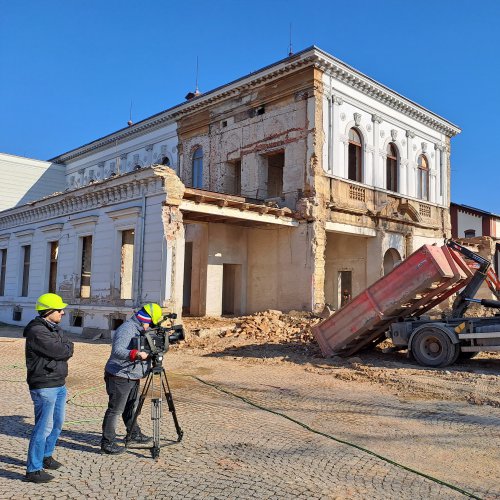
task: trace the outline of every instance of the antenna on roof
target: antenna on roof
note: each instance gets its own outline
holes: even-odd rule
[[[133,125],[132,116],[132,98],[130,102],[129,120],[127,123],[129,126]]]
[[[199,94],[198,84],[199,68],[199,59],[197,55],[196,62],[196,77],[195,90],[195,94]]]
[[[202,93],[199,90],[198,86],[199,68],[199,62],[198,57],[197,55],[196,62],[196,75],[195,90],[194,92],[190,92],[184,97],[188,100],[192,99],[198,96]]]
[[[289,51],[288,55],[290,58],[293,54],[292,41],[292,24],[290,21],[289,28]]]

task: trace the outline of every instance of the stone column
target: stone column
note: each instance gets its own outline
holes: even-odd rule
[[[408,160],[406,182],[407,180],[406,189],[406,194],[410,196],[415,196],[416,198],[417,193],[415,179],[416,179],[415,170],[415,163],[412,159],[412,150],[413,140],[416,134],[411,130],[406,131],[407,143],[407,158]],[[412,193],[412,186],[415,189]]]
[[[343,174],[343,167],[340,163],[339,156],[340,140],[340,127],[339,123],[340,117],[340,111],[339,107],[344,103],[342,97],[333,95],[331,101],[331,112],[332,128],[330,137],[329,158],[329,169],[331,174],[342,176]],[[338,144],[336,138],[339,138]]]
[[[438,179],[437,183],[438,183],[436,191],[436,202],[439,196],[440,202],[443,203],[444,201],[444,177],[442,161],[442,153],[443,147],[438,144],[434,144],[435,154],[435,166]]]
[[[382,117],[376,114],[372,114],[373,130],[373,146],[374,150],[373,157],[373,185],[377,187],[384,187],[383,178],[381,166],[380,156],[379,140],[380,136],[379,127],[383,120]]]

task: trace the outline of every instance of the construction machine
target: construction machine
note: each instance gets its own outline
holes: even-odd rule
[[[420,365],[435,367],[443,367],[453,363],[460,357],[470,357],[481,351],[500,351],[500,313],[490,317],[467,317],[466,313],[471,303],[478,303],[489,308],[500,309],[500,300],[476,299],[475,295],[485,280],[496,290],[496,295],[500,290],[496,274],[491,270],[491,262],[452,240],[447,240],[443,246],[424,245],[386,275],[355,297],[350,302],[313,328],[313,333],[324,355],[350,356],[362,349],[375,345],[387,338],[392,341],[392,347],[387,350],[407,350]],[[434,319],[425,314],[456,293],[450,313],[442,313],[440,319]],[[466,262],[473,263],[472,269]]]

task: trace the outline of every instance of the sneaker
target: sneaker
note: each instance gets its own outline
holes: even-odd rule
[[[49,474],[42,469],[42,470],[35,471],[31,472],[27,472],[25,476],[25,481],[29,482],[38,483],[45,483],[51,481],[55,477],[50,474]]]
[[[152,438],[143,434],[141,433],[143,432],[139,432],[125,439],[125,443],[126,445],[130,443],[135,444],[147,444],[152,442]]]
[[[58,469],[64,465],[57,461],[51,456],[43,458],[43,465],[45,469],[54,470]]]
[[[101,454],[106,454],[115,455],[123,453],[125,451],[124,447],[119,446],[115,443],[110,443],[112,444],[101,444]]]

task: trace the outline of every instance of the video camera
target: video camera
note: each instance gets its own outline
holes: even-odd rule
[[[185,337],[183,327],[182,325],[170,325],[166,327],[160,325],[152,328],[142,333],[138,338],[138,350],[149,354],[154,358],[155,356],[162,355],[167,352],[170,344],[174,344],[184,339]],[[163,316],[161,323],[168,319],[172,321],[177,318],[177,314],[171,313]]]

